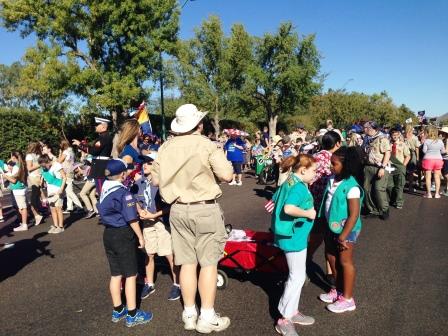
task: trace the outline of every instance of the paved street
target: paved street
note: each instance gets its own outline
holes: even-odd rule
[[[13,248],[0,251],[0,335],[10,336],[17,335],[194,335],[196,332],[186,332],[182,329],[180,301],[171,302],[166,299],[171,284],[168,274],[164,271],[158,273],[155,293],[141,303],[141,307],[154,312],[154,319],[150,324],[129,329],[123,323],[115,324],[110,322],[111,305],[108,290],[108,268],[102,244],[102,227],[94,220],[78,220],[74,217],[66,219],[68,227],[62,235],[50,235],[46,233],[51,220],[37,227],[32,227],[28,232],[13,234],[11,230],[12,217],[0,229],[0,242],[16,242]],[[316,299],[324,287],[318,267],[323,265],[323,250],[318,251],[311,276],[312,282],[302,291],[301,310],[317,319],[315,325],[297,328],[301,335],[446,335],[448,326],[447,292],[448,274],[447,262],[448,250],[447,199],[424,199],[420,196],[407,195],[404,210],[392,209],[390,221],[365,220],[356,253],[358,274],[356,290],[357,311],[337,316],[325,310],[325,305]],[[232,324],[222,335],[276,335],[273,326],[277,303],[282,290],[271,273],[242,279],[239,275],[232,275],[227,289],[218,292],[216,308],[219,313],[230,317]],[[238,228],[267,231],[271,220],[262,207],[270,190],[255,184],[255,179],[247,177],[242,187],[223,186],[224,196],[221,202],[225,212],[227,222]]]

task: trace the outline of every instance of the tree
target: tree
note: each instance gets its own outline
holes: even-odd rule
[[[345,128],[355,122],[363,120],[373,120],[381,124],[386,124],[390,125],[403,123],[408,118],[413,116],[412,111],[404,105],[397,107],[393,102],[386,92],[370,95],[355,92],[347,93],[344,91],[334,91],[330,90],[325,94],[313,97],[309,106],[309,111],[314,119],[314,126],[321,127],[323,122],[327,119],[331,119],[336,127],[341,128]]]
[[[204,21],[199,29],[196,30],[194,38],[180,43],[178,59],[179,88],[184,99],[187,101],[196,103],[202,109],[210,110],[214,111],[215,126],[215,131],[219,133],[219,117],[224,101],[224,82],[223,73],[225,62],[225,45],[226,43],[219,18],[215,16],[211,16],[208,21]]]
[[[263,107],[269,126],[270,135],[274,136],[279,116],[287,116],[295,113],[308,104],[311,97],[320,92],[321,84],[318,77],[320,68],[320,57],[314,42],[314,35],[309,35],[300,40],[291,23],[282,23],[276,34],[266,34],[261,38],[255,39],[254,63],[249,68],[244,90],[249,95],[256,101],[258,105]]]
[[[3,26],[12,31],[19,31],[24,36],[34,33],[41,43],[58,52],[58,63],[49,63],[49,67],[55,66],[55,72],[62,63],[69,67],[72,60],[76,60],[78,71],[67,84],[66,90],[85,98],[89,106],[98,110],[114,112],[114,116],[147,97],[148,93],[142,84],[153,75],[159,61],[160,52],[173,53],[175,48],[178,30],[178,5],[176,0],[142,0],[138,1],[130,0],[113,1],[109,0],[62,0],[58,1],[36,0],[0,0],[0,16]],[[37,46],[36,51],[45,52],[43,48]]]
[[[20,84],[20,77],[23,67],[23,65],[19,62],[15,62],[9,66],[7,65],[0,64],[0,106],[11,107],[26,107],[29,103],[27,99],[24,97],[19,96],[18,91]]]

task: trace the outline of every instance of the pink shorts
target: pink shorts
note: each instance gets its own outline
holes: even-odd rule
[[[430,171],[441,170],[443,166],[443,160],[441,159],[424,159],[422,162],[422,166],[423,170],[428,171]]]

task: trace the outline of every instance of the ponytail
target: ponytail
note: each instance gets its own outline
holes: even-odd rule
[[[17,159],[18,163],[19,170],[17,176],[17,180],[18,180],[26,185],[27,175],[26,165],[24,161],[23,156],[20,151],[15,151],[11,153],[11,156],[15,157]]]
[[[298,155],[294,157],[292,156],[285,159],[280,163],[280,170],[283,174],[291,169],[294,171],[297,171],[300,167],[309,168],[315,163],[315,160],[313,156],[309,154],[300,154]]]

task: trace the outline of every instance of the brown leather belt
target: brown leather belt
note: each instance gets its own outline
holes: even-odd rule
[[[188,205],[194,205],[203,204],[201,205],[208,204],[216,204],[217,202],[217,200],[215,199],[213,200],[209,200],[193,202],[186,203],[180,202],[179,201],[175,202],[175,204]]]

